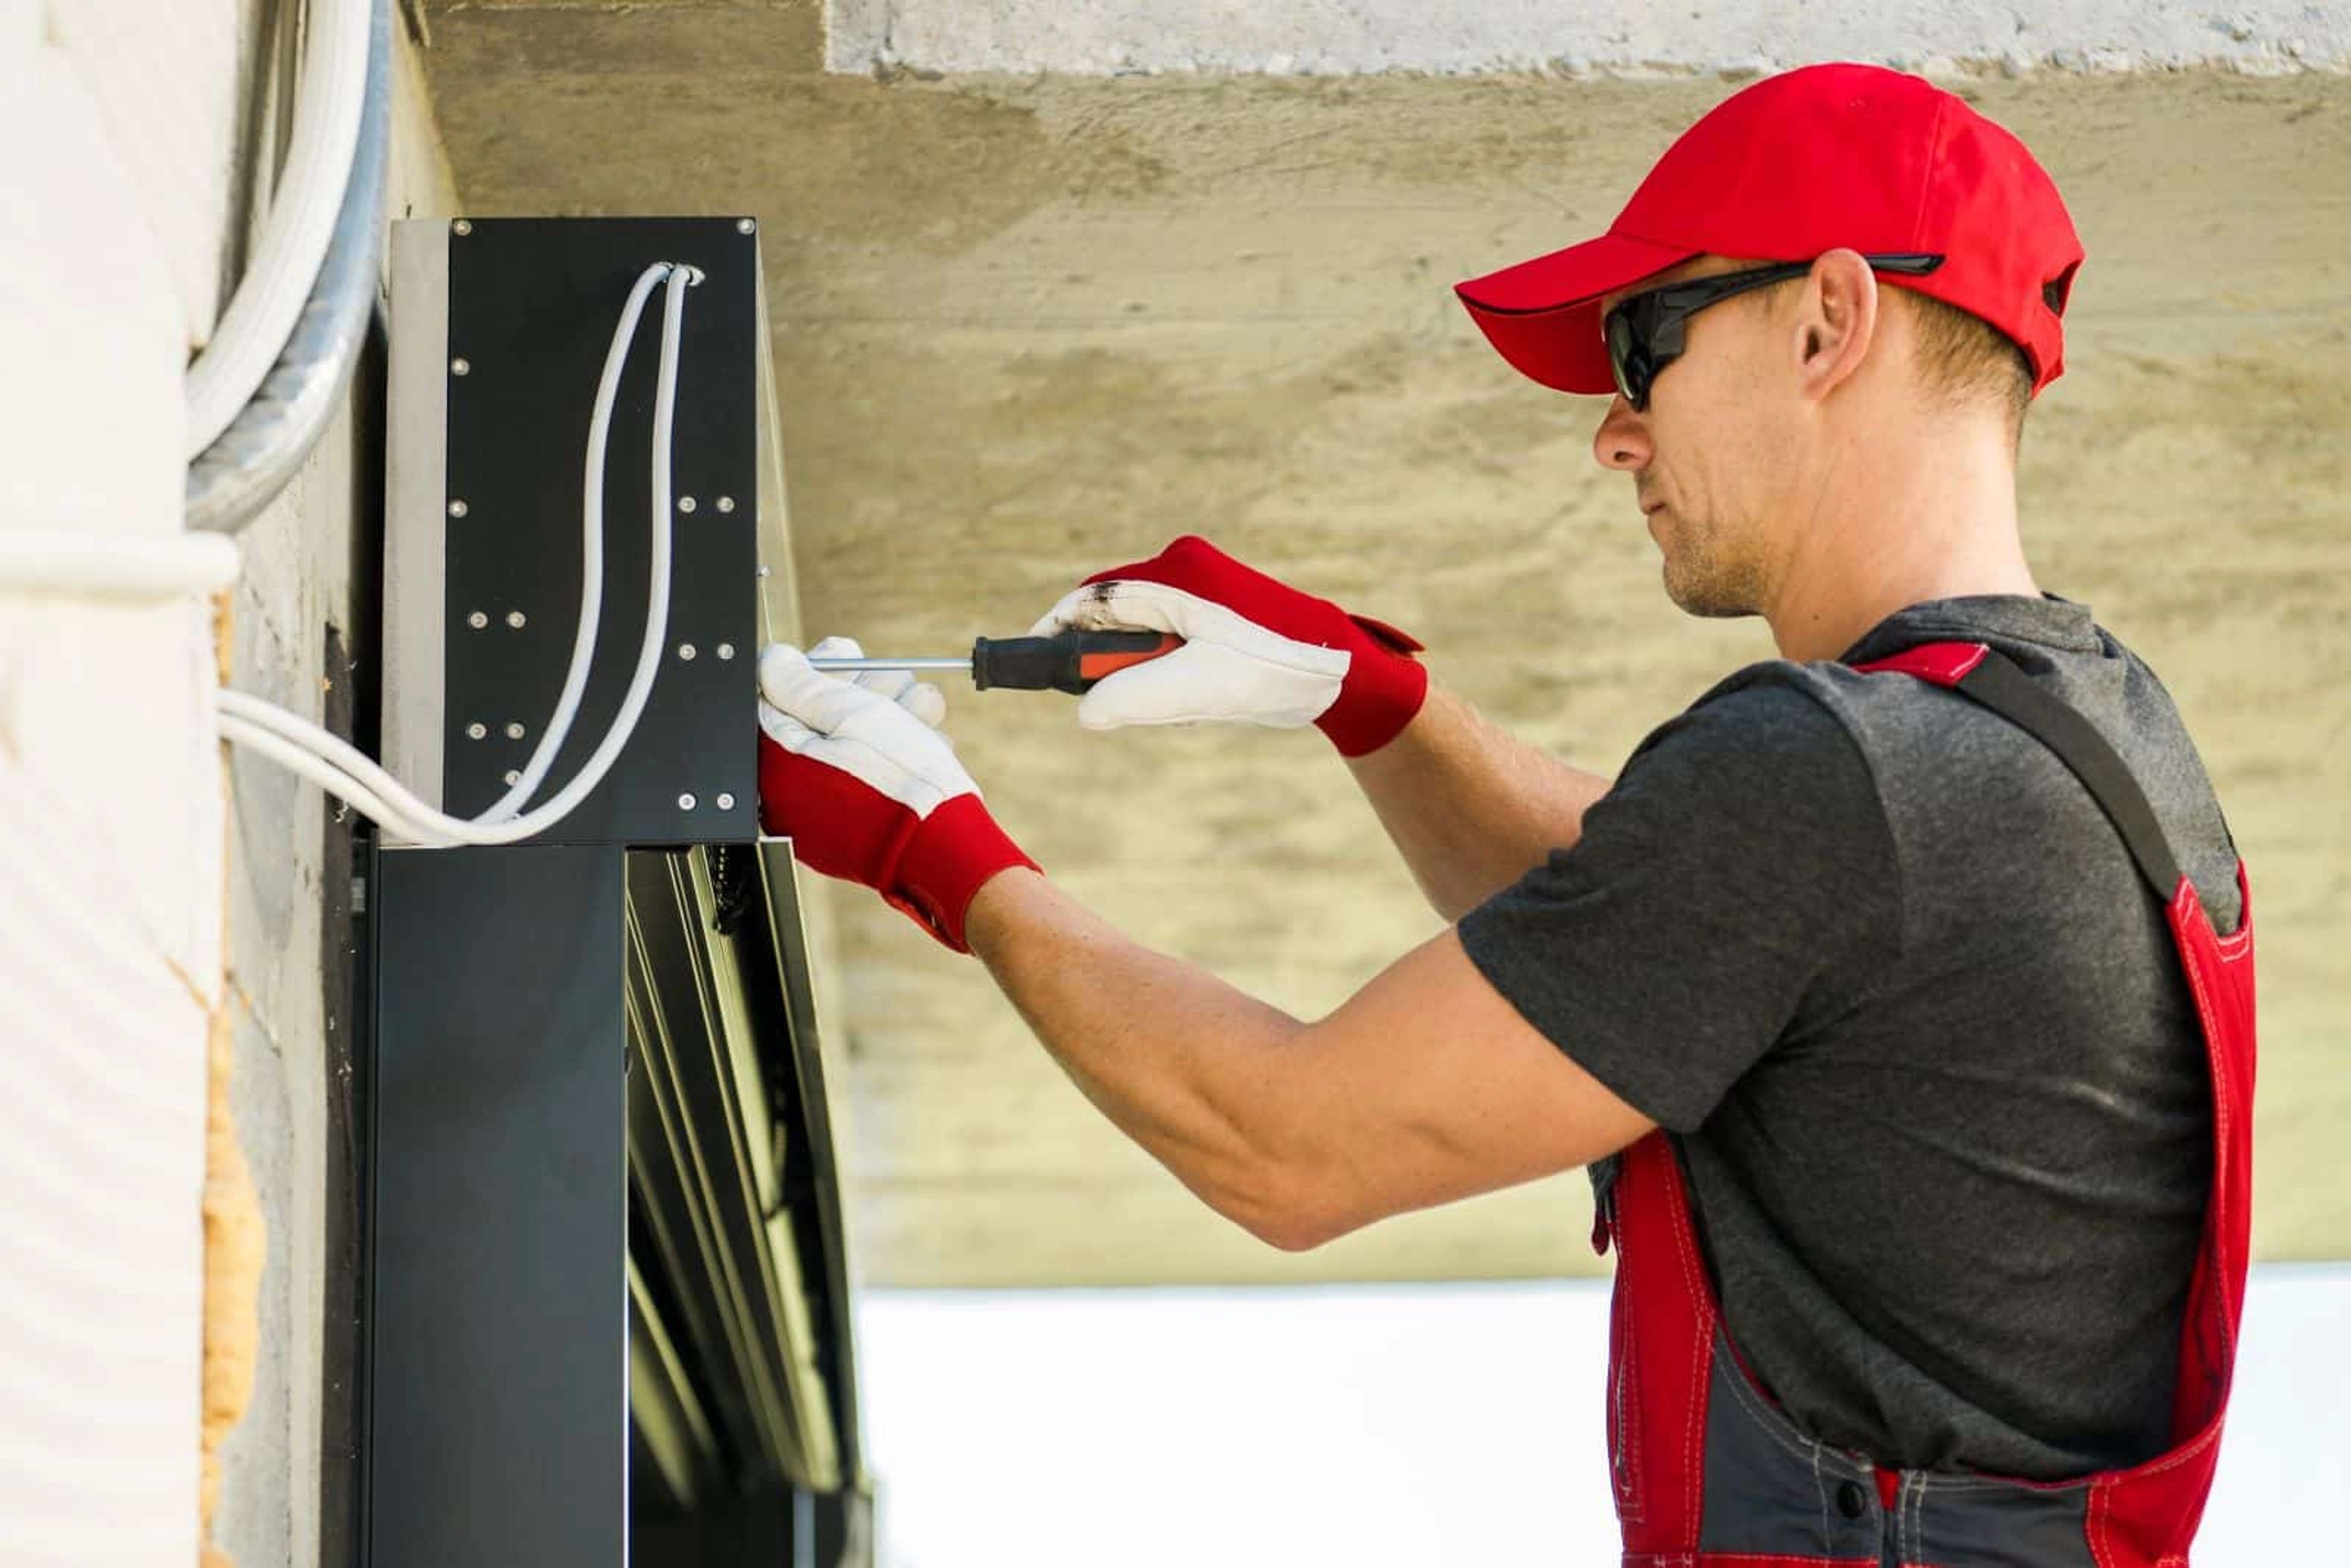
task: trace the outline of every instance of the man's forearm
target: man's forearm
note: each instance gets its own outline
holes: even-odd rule
[[[1044,1045],[1096,1107],[1213,1207],[1275,1245],[1304,1244],[1288,1233],[1300,1205],[1284,1186],[1284,1095],[1273,1086],[1278,1053],[1305,1028],[1301,1021],[1234,988],[1203,969],[1143,947],[1033,872],[1012,869],[982,886],[966,916],[969,944]]]
[[[1507,735],[1458,696],[1433,685],[1420,712],[1398,737],[1375,752],[1349,760],[1351,769],[1430,904],[1448,921],[1454,920],[1557,850],[1573,846],[1580,835],[1583,812],[1611,788],[1611,780],[1571,767]]]

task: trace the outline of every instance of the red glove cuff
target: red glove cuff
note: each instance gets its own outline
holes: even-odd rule
[[[842,769],[789,751],[763,734],[759,743],[761,820],[766,831],[792,838],[798,859],[815,872],[873,887],[952,950],[967,952],[963,918],[978,887],[996,873],[1014,864],[1040,869],[1002,831],[976,794],[954,795],[924,818]]]
[[[1425,704],[1428,685],[1428,671],[1412,654],[1422,650],[1422,644],[1395,628],[1359,614],[1348,616],[1364,635],[1353,653],[1339,698],[1315,721],[1344,758],[1359,757],[1379,749],[1402,731]]]
[[[1360,757],[1386,744],[1410,722],[1426,701],[1428,673],[1414,657],[1424,646],[1395,628],[1364,616],[1351,614],[1331,601],[1308,594],[1239,562],[1198,536],[1184,536],[1150,559],[1095,573],[1083,580],[1086,585],[1114,579],[1145,580],[1173,586],[1219,604],[1278,635],[1324,647],[1346,649],[1353,655],[1338,699],[1315,721],[1345,758]]]
[[[969,953],[964,924],[969,904],[980,887],[998,872],[1016,866],[1042,871],[996,823],[977,795],[963,794],[943,802],[908,835],[884,878],[882,895],[955,952]]]

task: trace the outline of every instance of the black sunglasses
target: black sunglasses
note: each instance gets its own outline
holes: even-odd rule
[[[1685,350],[1685,324],[1690,316],[1728,298],[1806,275],[1813,262],[1802,260],[1672,284],[1627,298],[1606,313],[1604,334],[1617,389],[1635,412],[1645,411],[1656,376]],[[1931,274],[1946,259],[1940,255],[1907,253],[1864,256],[1874,270],[1914,276]]]

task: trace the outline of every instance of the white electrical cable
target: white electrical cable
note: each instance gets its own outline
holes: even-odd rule
[[[583,462],[582,561],[580,602],[572,653],[554,714],[516,783],[480,819],[488,822],[502,821],[515,816],[544,779],[573,723],[584,691],[600,622],[603,587],[604,477],[611,416],[623,367],[645,299],[663,274],[650,267],[639,277],[625,305],[602,369]],[[665,461],[665,450],[654,461]]]
[[[216,717],[222,737],[280,764],[348,803],[372,821],[422,844],[445,848],[447,841],[325,758],[310,747],[316,737],[294,737],[275,733],[278,726],[256,722],[231,712],[225,706]]]
[[[349,801],[370,818],[422,842],[454,842],[437,829],[421,825],[435,811],[377,764],[346,741],[264,700],[225,689],[218,694],[217,709],[224,736],[277,759]],[[282,753],[290,747],[312,767],[298,767]],[[253,740],[256,734],[275,744]]]
[[[599,600],[582,606],[583,635],[575,639],[574,662],[557,716],[565,730],[575,716],[600,606],[602,571],[601,499],[605,443],[622,371],[647,293],[665,277],[668,280],[652,444],[651,565],[645,633],[635,669],[618,714],[581,770],[553,798],[521,817],[510,809],[535,781],[527,777],[491,812],[472,820],[452,817],[430,806],[347,742],[305,719],[247,694],[224,690],[217,695],[222,735],[302,774],[385,827],[428,846],[512,843],[535,835],[569,813],[600,783],[634,730],[658,671],[665,641],[672,560],[671,470],[677,362],[685,288],[703,280],[699,270],[682,264],[658,263],[641,275],[616,329],[591,421],[584,508],[593,519],[584,539],[583,580],[598,584]],[[563,733],[551,723],[540,749],[549,759]]]
[[[287,160],[253,259],[208,345],[186,374],[186,458],[201,455],[243,410],[279,357],[312,290],[340,212],[359,137],[368,65],[371,0],[311,0],[306,19],[308,35],[298,91]]]
[[[111,537],[0,528],[0,591],[56,591],[133,601],[209,595],[234,581],[239,567],[239,554],[233,540],[214,535],[192,534]]]

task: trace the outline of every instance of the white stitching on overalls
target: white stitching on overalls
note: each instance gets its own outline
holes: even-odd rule
[[[1625,1239],[1625,1226],[1613,1225],[1618,1272],[1614,1291],[1622,1291],[1623,1364],[1611,1369],[1614,1384],[1617,1453],[1611,1456],[1613,1462],[1621,1456],[1625,1461],[1622,1468],[1625,1479],[1621,1484],[1611,1475],[1620,1522],[1628,1525],[1643,1522],[1646,1515],[1647,1451],[1638,1433],[1646,1427],[1625,1418],[1628,1407],[1637,1416],[1640,1402],[1636,1386],[1627,1399],[1627,1386],[1635,1384],[1641,1354],[1637,1325],[1640,1306],[1632,1287]],[[1616,1312],[1620,1304],[1612,1291],[1612,1313]]]
[[[1815,1485],[1816,1498],[1820,1509],[1821,1545],[1822,1556],[1832,1555],[1833,1542],[1829,1519],[1828,1499],[1821,1466],[1819,1447],[1815,1445],[1812,1453],[1810,1469]]]
[[[1670,1197],[1677,1198],[1682,1211],[1678,1223],[1671,1225],[1688,1299],[1698,1307],[1703,1353],[1692,1355],[1690,1390],[1684,1418],[1685,1493],[1689,1499],[1689,1515],[1685,1525],[1685,1538],[1695,1540],[1701,1526],[1698,1510],[1702,1506],[1698,1488],[1687,1484],[1689,1479],[1702,1477],[1703,1429],[1699,1417],[1705,1376],[1712,1360],[1715,1316],[1710,1292],[1696,1262],[1691,1243],[1687,1187],[1681,1178],[1677,1154],[1669,1142],[1659,1146],[1658,1158],[1666,1162],[1666,1173],[1671,1179]]]

